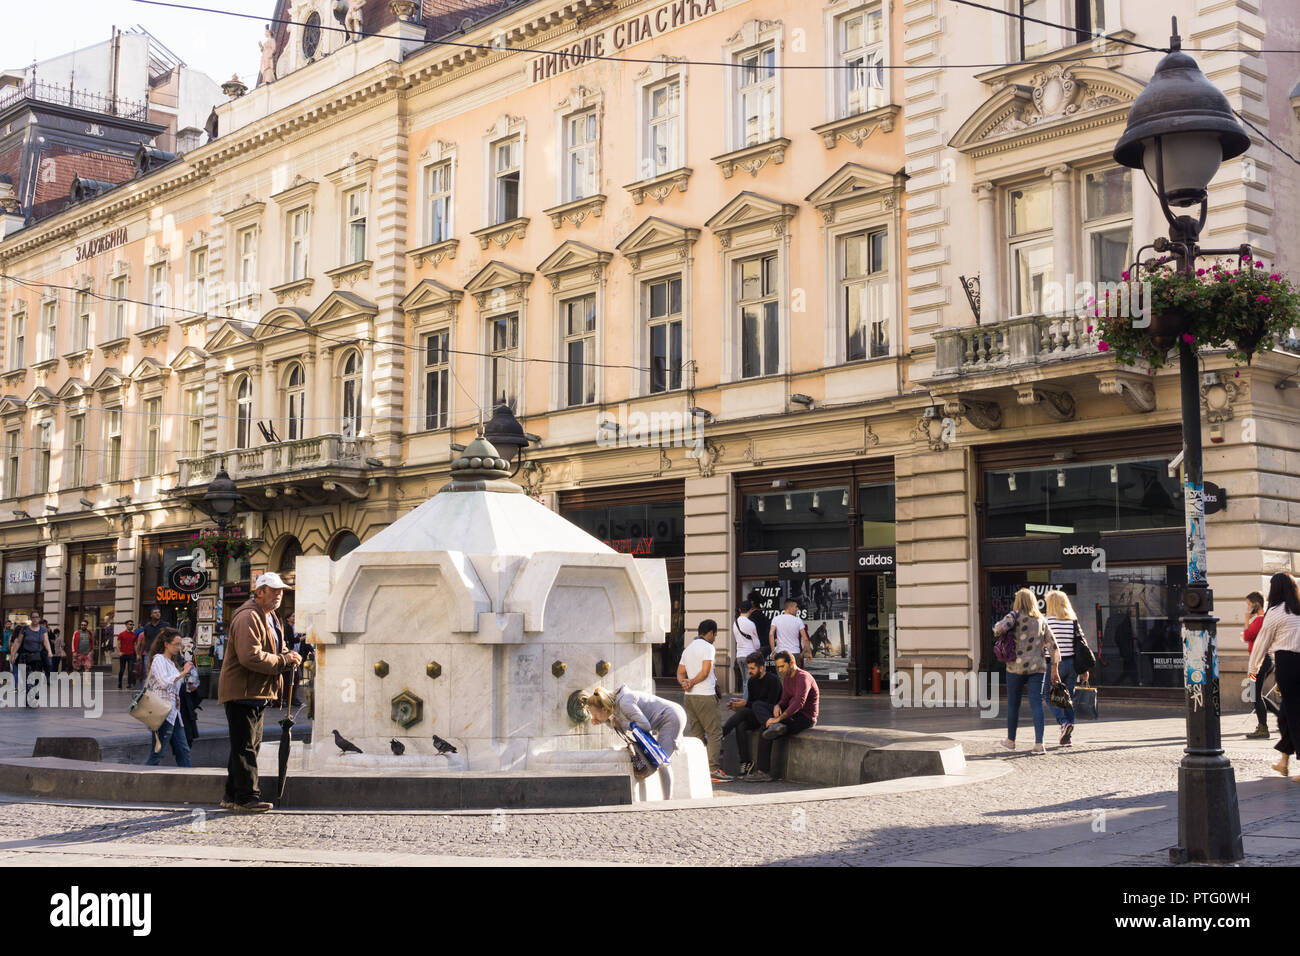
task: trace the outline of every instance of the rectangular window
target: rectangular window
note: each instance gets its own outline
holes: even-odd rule
[[[240,298],[250,297],[255,293],[257,286],[257,266],[258,232],[257,226],[252,226],[244,229],[239,232],[236,243],[239,262],[239,272]]]
[[[839,114],[841,118],[859,114],[886,105],[885,86],[883,20],[881,5],[877,5],[845,16],[837,20],[836,29],[840,66],[837,78],[839,89]]]
[[[105,411],[105,480],[111,482],[120,480],[122,412],[120,408],[110,408]]]
[[[879,229],[847,236],[840,240],[841,305],[846,331],[846,361],[852,361],[889,355],[891,318],[887,252],[887,230]]]
[[[1009,218],[1010,252],[1010,266],[1013,315],[1037,314],[1041,311],[1046,284],[1052,280],[1054,265],[1052,236],[1051,186],[1046,181],[1010,188],[1007,193]]]
[[[187,420],[186,443],[184,451],[184,455],[188,457],[196,457],[201,454],[204,410],[204,392],[202,388],[196,388],[185,391],[185,404]]]
[[[1042,23],[1036,23],[1028,19],[1020,19],[1020,49],[1021,59],[1029,59],[1043,55],[1049,51],[1048,27]],[[1041,21],[1048,19],[1048,0],[1020,0],[1020,13],[1027,18],[1034,18]]]
[[[12,342],[9,357],[9,369],[17,369],[25,367],[25,329],[26,313],[16,313],[12,319]]]
[[[91,296],[88,291],[77,292],[76,311],[76,318],[74,326],[73,345],[73,351],[82,351],[89,348],[91,317]]]
[[[741,365],[741,377],[747,378],[776,374],[779,367],[779,313],[777,269],[778,259],[775,253],[742,260],[736,264],[738,305],[742,348]]]
[[[426,244],[434,244],[451,239],[452,195],[452,167],[450,161],[425,168],[425,192],[427,207]]]
[[[111,293],[112,298],[111,309],[112,320],[111,339],[119,339],[125,337],[128,333],[129,285],[128,276],[117,276],[112,280]]]
[[[36,490],[38,494],[49,492],[50,483],[53,430],[53,422],[45,421],[38,426],[38,457]]]
[[[564,201],[574,201],[598,193],[596,177],[597,119],[595,109],[564,118],[566,166],[564,193]]]
[[[736,55],[735,62],[739,65],[736,112],[738,126],[735,141],[737,148],[767,142],[776,137],[776,78],[774,45],[768,44]]]
[[[681,389],[683,360],[682,281],[680,274],[650,281],[644,284],[645,307],[649,334],[650,393]]]
[[[144,401],[145,434],[145,475],[155,475],[159,473],[161,442],[161,398],[151,398]]]
[[[5,485],[5,498],[12,498],[17,497],[19,488],[18,480],[20,464],[20,431],[9,431],[6,435],[6,462]]]
[[[490,319],[490,402],[493,407],[504,403],[514,412],[519,412],[515,384],[515,362],[518,356],[518,316],[514,313]]]
[[[207,312],[206,282],[207,274],[207,251],[205,247],[193,251],[190,256],[189,310],[193,312],[202,314]]]
[[[42,304],[42,317],[41,344],[39,361],[47,361],[53,359],[57,354],[57,301],[47,301]]]
[[[346,218],[344,239],[345,247],[345,264],[363,262],[367,257],[367,236],[368,190],[363,189],[349,191],[344,197]]]
[[[1076,31],[1075,42],[1086,42],[1097,36],[1104,35],[1106,30],[1104,6],[1106,0],[1074,0],[1074,15]]]
[[[72,488],[84,486],[85,436],[85,415],[70,416],[71,448],[71,467],[70,482]]]
[[[155,263],[149,268],[150,290],[150,299],[149,328],[156,328],[165,324],[168,301],[167,274],[166,263]]]
[[[297,281],[307,277],[308,263],[308,247],[310,214],[308,208],[304,207],[288,213],[289,233],[289,281]]]
[[[441,330],[424,336],[424,428],[430,430],[445,428],[448,424],[449,381],[450,374],[449,343],[449,330]]]
[[[680,79],[674,78],[646,89],[646,112],[647,120],[646,143],[646,178],[651,178],[683,166],[682,152]]]
[[[1105,169],[1089,171],[1084,174],[1084,227],[1088,274],[1094,283],[1119,283],[1132,261],[1132,195],[1131,172],[1128,168],[1111,167]]]
[[[521,149],[520,137],[515,136],[496,143],[492,146],[494,178],[493,211],[493,224],[500,224],[520,217]]]
[[[593,403],[595,399],[595,386],[596,300],[593,294],[565,301],[561,304],[566,362],[566,405],[570,407]]]

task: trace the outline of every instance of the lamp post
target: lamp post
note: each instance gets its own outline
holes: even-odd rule
[[[1184,460],[1184,502],[1187,548],[1187,577],[1181,617],[1186,699],[1187,746],[1179,768],[1179,845],[1170,852],[1174,862],[1232,862],[1244,858],[1234,771],[1221,746],[1216,627],[1212,593],[1207,584],[1205,522],[1198,364],[1195,346],[1166,326],[1151,336],[1158,347],[1166,349],[1176,342],[1179,350]],[[1175,18],[1169,52],[1157,65],[1150,82],[1133,104],[1125,130],[1114,150],[1114,159],[1123,166],[1143,170],[1155,191],[1169,226],[1169,238],[1154,241],[1156,252],[1171,253],[1179,271],[1193,271],[1199,254],[1237,254],[1247,250],[1202,250],[1196,243],[1207,216],[1209,183],[1223,161],[1243,154],[1250,147],[1249,137],[1235,119],[1226,96],[1205,77],[1192,57],[1182,51]],[[1198,217],[1176,214],[1174,209],[1200,204]]]
[[[500,403],[494,408],[492,416],[484,429],[484,437],[512,467],[511,478],[518,472],[523,460],[522,453],[530,443],[530,439],[509,406]]]
[[[223,466],[212,479],[204,496],[204,501],[214,518],[220,531],[224,533],[232,520],[240,498],[237,487]],[[217,547],[217,566],[216,570],[217,592],[215,610],[214,647],[216,641],[224,639],[223,587],[226,558],[224,541],[219,540]]]

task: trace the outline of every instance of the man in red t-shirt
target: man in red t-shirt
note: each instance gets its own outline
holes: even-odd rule
[[[1264,702],[1262,690],[1265,677],[1272,671],[1272,659],[1266,655],[1254,684],[1254,707],[1257,719],[1257,728],[1245,736],[1249,739],[1268,739],[1270,735],[1267,725],[1267,712]],[[1247,597],[1247,623],[1241,639],[1248,645],[1248,652],[1253,650],[1253,646],[1262,626],[1264,615],[1264,598],[1260,592],[1251,592]]]
[[[128,689],[134,689],[134,683],[137,636],[133,626],[133,621],[128,620],[124,628],[118,635],[118,647],[120,658],[118,681],[118,689],[122,689],[123,676],[126,676]]]

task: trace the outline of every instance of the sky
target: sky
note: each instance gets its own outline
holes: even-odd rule
[[[251,87],[255,81],[261,56],[258,47],[266,21],[216,13],[183,11],[132,0],[61,0],[57,3],[39,2],[20,3],[4,2],[4,28],[0,30],[0,69],[16,69],[110,39],[114,25],[124,30],[141,24],[187,65],[204,72],[220,84],[236,73]],[[274,14],[275,0],[175,0],[180,4],[205,7],[264,18]]]

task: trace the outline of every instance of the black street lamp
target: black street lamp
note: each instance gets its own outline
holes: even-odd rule
[[[214,518],[220,531],[224,533],[233,519],[241,498],[236,485],[223,466],[218,471],[210,483],[203,499]],[[223,592],[226,557],[224,538],[219,538],[217,544],[217,566],[215,572],[217,583],[217,593],[215,609],[215,627],[214,642],[224,638],[224,625]]]
[[[530,443],[530,438],[524,431],[518,420],[508,405],[500,404],[494,408],[492,416],[484,428],[484,437],[513,468],[511,478],[518,472],[522,462],[522,453]]]
[[[1176,335],[1180,358],[1185,514],[1187,536],[1187,578],[1181,618],[1187,710],[1187,745],[1179,770],[1179,846],[1170,852],[1174,862],[1233,862],[1244,856],[1234,771],[1221,746],[1216,625],[1212,592],[1207,585],[1204,494],[1198,364],[1195,346]],[[1226,96],[1205,77],[1192,57],[1182,52],[1175,18],[1169,51],[1156,67],[1150,82],[1132,105],[1125,131],[1114,150],[1115,161],[1129,168],[1142,168],[1156,193],[1169,226],[1169,239],[1155,239],[1156,252],[1171,252],[1179,271],[1193,272],[1198,255],[1248,254],[1248,247],[1229,250],[1202,250],[1196,244],[1207,215],[1209,183],[1223,161],[1243,154],[1250,147],[1249,137],[1235,119]],[[1174,208],[1200,204],[1199,217],[1175,214]],[[1166,330],[1152,339],[1163,349],[1173,344]]]

